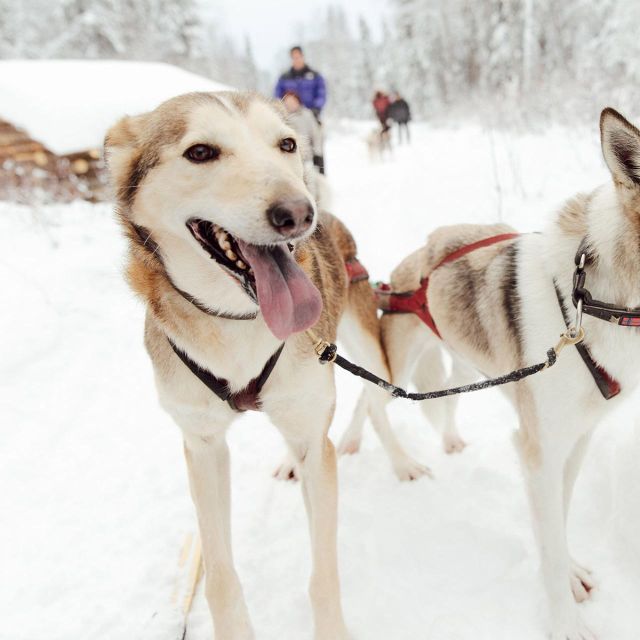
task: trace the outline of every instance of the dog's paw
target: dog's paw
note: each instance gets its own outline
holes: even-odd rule
[[[408,456],[407,456],[400,462],[395,463],[393,467],[396,475],[400,481],[413,481],[418,479],[423,476],[433,478],[433,474],[430,468],[417,462]]]
[[[550,636],[551,640],[598,640],[596,635],[579,619],[575,619],[572,623],[561,623],[555,626]]]
[[[300,478],[299,472],[296,464],[288,459],[287,459],[274,471],[273,476],[276,480],[283,481],[297,482]]]
[[[589,598],[593,589],[595,588],[595,582],[592,577],[591,572],[572,560],[570,572],[570,581],[571,587],[575,600],[579,603],[583,602]]]
[[[354,640],[353,637],[344,626],[341,630],[332,630],[328,632],[323,630],[321,631],[317,631],[314,635],[314,640]]]
[[[353,455],[359,452],[361,444],[361,438],[343,438],[340,442],[337,448],[337,453],[339,456],[348,455]]]
[[[451,435],[445,435],[443,438],[443,448],[446,454],[452,454],[462,452],[468,444],[457,434],[453,434]]]

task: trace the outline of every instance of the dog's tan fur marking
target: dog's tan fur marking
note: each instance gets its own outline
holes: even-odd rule
[[[560,211],[556,221],[561,230],[568,235],[584,237],[587,231],[586,208],[590,198],[588,194],[577,194],[566,202]]]

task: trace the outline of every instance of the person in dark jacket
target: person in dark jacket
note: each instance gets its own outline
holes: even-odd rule
[[[395,93],[392,97],[391,101],[387,110],[387,116],[392,120],[398,124],[398,139],[400,143],[402,143],[403,137],[403,130],[407,143],[410,142],[410,136],[408,124],[411,118],[410,108],[406,100],[403,99],[399,94]]]
[[[310,68],[306,63],[301,47],[295,46],[290,51],[292,64],[291,68],[280,76],[274,92],[276,97],[282,99],[286,93],[291,92],[299,96],[304,106],[312,111],[320,122],[320,113],[326,102],[326,87],[324,78],[320,73]]]
[[[324,78],[321,74],[309,67],[306,63],[302,48],[298,46],[293,46],[290,51],[292,65],[290,69],[281,75],[276,85],[274,93],[275,97],[281,99],[288,93],[292,93],[298,96],[302,104],[313,113],[319,125],[322,125],[320,115],[326,101],[327,92]],[[321,173],[325,173],[324,153],[314,153],[313,163]]]

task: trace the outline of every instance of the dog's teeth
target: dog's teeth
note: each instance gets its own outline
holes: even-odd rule
[[[239,258],[238,257],[233,251],[229,249],[230,250],[226,250],[226,256],[229,260],[234,261],[235,261]]]
[[[247,266],[242,260],[238,260],[236,263],[236,266],[241,269],[243,270],[247,268]]]
[[[228,253],[231,249],[231,245],[229,241],[225,240],[221,240],[219,243],[222,249]]]

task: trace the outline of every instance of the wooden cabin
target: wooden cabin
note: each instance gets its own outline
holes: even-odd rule
[[[10,200],[24,203],[41,202],[66,202],[78,199],[84,199],[94,202],[108,200],[107,177],[101,151],[97,149],[90,149],[73,153],[57,155],[22,129],[0,117],[0,200]]]
[[[108,128],[125,115],[151,110],[168,98],[192,91],[217,91],[231,88],[168,64],[101,60],[0,60],[0,199],[27,203],[64,202],[80,199],[97,202],[111,199],[102,147],[103,139]]]

